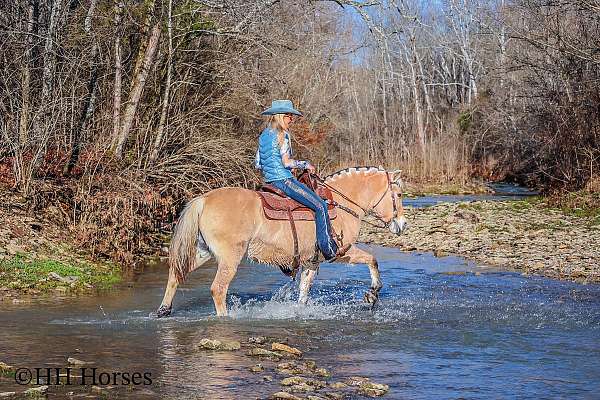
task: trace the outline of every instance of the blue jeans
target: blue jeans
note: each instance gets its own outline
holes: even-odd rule
[[[283,191],[286,195],[314,211],[315,215],[316,229],[316,234],[318,246],[326,259],[330,259],[336,256],[338,248],[336,243],[331,234],[332,231],[329,218],[327,211],[327,205],[325,201],[319,197],[316,193],[294,178],[288,178],[288,179],[269,182],[272,185]]]

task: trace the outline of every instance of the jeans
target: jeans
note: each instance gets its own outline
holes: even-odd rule
[[[283,191],[286,195],[314,211],[315,212],[316,234],[318,246],[326,259],[330,259],[336,256],[338,248],[336,243],[331,234],[332,231],[329,218],[327,211],[327,205],[325,201],[319,197],[316,193],[294,178],[288,178],[288,179],[269,182],[272,185]]]

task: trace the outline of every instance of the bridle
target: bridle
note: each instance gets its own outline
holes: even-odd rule
[[[326,183],[322,178],[316,177],[318,181],[322,183],[326,187],[362,210],[365,215],[373,215],[376,219],[384,224],[383,226],[377,225],[365,220],[364,222],[372,226],[379,228],[387,228],[398,215],[398,211],[396,197],[392,189],[392,185],[399,185],[390,179],[390,173],[386,171],[387,185],[386,190],[372,208],[373,211],[384,198],[387,193],[390,191],[393,209],[393,214],[392,218],[389,222],[385,222],[376,212],[371,212],[355,202],[340,191]],[[338,203],[334,202],[334,206],[344,211],[360,220],[362,218],[355,211]]]

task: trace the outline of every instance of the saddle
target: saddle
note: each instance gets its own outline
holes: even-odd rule
[[[284,220],[289,221],[292,233],[294,244],[294,254],[291,268],[287,266],[280,266],[281,271],[286,275],[294,279],[300,264],[300,260],[297,231],[295,225],[295,220],[310,221],[314,221],[314,212],[307,207],[290,198],[282,191],[274,186],[268,184],[264,184],[258,189],[257,193],[261,199],[263,210],[267,219],[274,220]],[[306,171],[298,176],[298,180],[306,185],[323,199],[327,201],[327,207],[330,220],[336,219],[337,215],[332,193],[330,189],[320,184],[316,178]],[[318,254],[316,244],[315,245],[315,261]]]
[[[290,198],[281,190],[269,184],[263,184],[257,192],[260,196],[265,216],[271,220],[289,220],[291,211],[291,219],[298,221],[314,221],[314,212],[307,207]],[[312,177],[307,172],[299,176],[298,180],[306,185],[328,203],[328,212],[330,220],[336,219],[337,215],[336,209],[333,200],[333,196],[331,190],[319,183]]]

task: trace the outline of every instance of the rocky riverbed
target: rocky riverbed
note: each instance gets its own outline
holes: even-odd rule
[[[357,241],[397,247],[403,250],[432,252],[439,257],[452,254],[466,257],[483,265],[514,269],[526,274],[534,274],[586,283],[600,283],[600,221],[598,217],[575,216],[546,206],[541,200],[535,198],[530,200],[501,202],[495,201],[479,201],[460,203],[442,203],[432,207],[404,210],[411,226],[401,237],[365,224]]]
[[[389,385],[375,382],[368,377],[353,376],[340,379],[335,372],[318,365],[315,361],[306,357],[304,351],[285,343],[288,339],[260,336],[239,340],[229,340],[210,338],[203,338],[188,350],[200,357],[221,352],[230,352],[234,354],[231,360],[242,362],[244,358],[252,359],[254,365],[248,368],[248,373],[260,376],[263,383],[278,383],[279,388],[267,398],[271,400],[314,400],[364,398],[372,398],[384,396],[390,391]],[[42,380],[40,385],[18,391],[0,391],[0,398],[46,398],[49,394],[53,397],[120,398],[124,390],[130,392],[135,391],[143,398],[155,398],[155,393],[147,389],[143,392],[138,389],[143,384],[124,382],[121,377],[109,377],[110,383],[92,383],[92,371],[96,362],[88,360],[84,361],[70,356],[64,364],[62,375],[49,377],[52,381]],[[17,367],[0,362],[0,383],[19,378]],[[62,384],[69,388],[76,387],[79,391],[66,391]],[[67,374],[67,367],[71,369]]]

